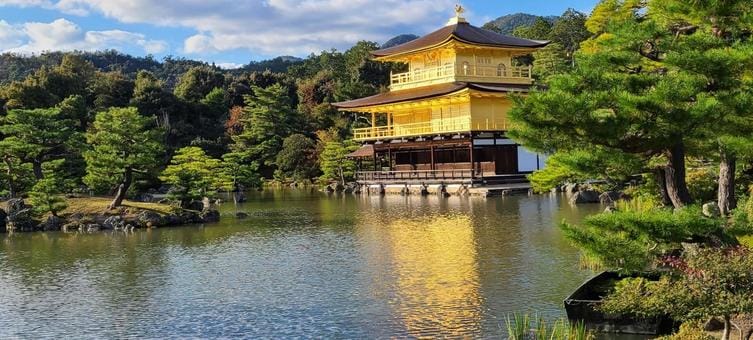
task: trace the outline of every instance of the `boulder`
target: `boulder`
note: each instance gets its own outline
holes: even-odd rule
[[[602,193],[599,197],[600,202],[603,204],[613,204],[620,200],[622,200],[626,198],[625,194],[619,191],[609,191]]]
[[[201,211],[203,212],[199,215],[203,223],[210,223],[219,222],[220,218],[220,214],[218,210],[212,209],[208,209],[203,211]]]
[[[5,233],[6,231],[6,223],[7,213],[2,209],[0,209],[0,233]]]
[[[192,201],[187,205],[186,209],[191,210],[197,211],[201,211],[205,209],[205,207],[204,203],[200,201]],[[206,207],[207,209],[208,207],[208,206]]]
[[[155,201],[154,197],[152,194],[148,193],[143,193],[134,197],[134,200],[138,202],[143,202],[150,203]]]
[[[56,216],[50,216],[39,226],[45,231],[60,231],[65,224],[65,220],[60,217]]]
[[[102,229],[109,230],[117,230],[124,229],[126,224],[125,220],[120,216],[118,215],[114,215],[116,216],[111,216],[104,220],[102,224]]]
[[[12,199],[7,202],[7,222],[6,227],[8,231],[27,232],[36,230],[39,224],[32,217],[32,211],[31,207],[26,205],[23,199]]]
[[[210,208],[211,206],[211,202],[209,198],[208,197],[204,197],[202,200],[202,206],[203,206],[201,210],[205,210]]]
[[[240,219],[244,219],[249,217],[249,214],[244,212],[237,212],[236,214],[236,218]]]
[[[574,204],[600,203],[599,195],[600,196],[598,192],[594,190],[580,190],[570,197],[570,204]]]
[[[565,193],[570,194],[574,194],[578,193],[580,189],[580,185],[576,183],[569,183],[565,185],[564,184],[563,190]]]
[[[139,224],[143,226],[148,228],[152,228],[164,225],[164,221],[163,217],[159,214],[153,211],[145,210],[138,214],[137,218]]]
[[[706,203],[702,205],[702,212],[704,216],[712,218],[715,217],[719,217],[721,214],[720,210],[717,204],[715,203]]]

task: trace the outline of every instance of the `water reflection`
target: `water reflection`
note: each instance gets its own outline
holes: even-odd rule
[[[71,234],[54,233],[20,234],[0,237],[0,337],[138,337],[159,338],[192,337],[337,337],[341,338],[446,337],[502,337],[504,317],[513,311],[536,310],[551,316],[561,316],[561,299],[590,274],[577,269],[577,252],[564,241],[556,225],[562,220],[576,221],[599,206],[574,209],[555,196],[494,198],[490,199],[386,196],[329,196],[302,190],[255,192],[244,205],[224,204],[220,224],[119,233]],[[249,212],[250,218],[241,221],[232,218],[237,211]]]

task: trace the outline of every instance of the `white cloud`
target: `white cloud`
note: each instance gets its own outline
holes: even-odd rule
[[[31,22],[15,26],[0,20],[0,51],[7,51],[23,53],[35,53],[45,51],[66,51],[75,50],[90,51],[108,49],[118,49],[139,48],[148,53],[160,53],[167,50],[167,44],[163,41],[147,39],[143,34],[117,30],[95,31],[84,31],[77,24],[65,19],[58,19],[49,23]]]
[[[238,63],[233,63],[227,62],[229,63],[216,63],[216,66],[221,68],[224,69],[230,70],[231,69],[237,69],[242,67],[245,65]]]
[[[57,0],[51,5],[61,11],[74,14],[97,13],[125,23],[143,23],[162,26],[183,27],[195,30],[196,34],[185,39],[183,49],[187,53],[208,54],[240,49],[271,56],[285,54],[302,55],[331,48],[347,48],[359,40],[370,40],[382,42],[395,35],[403,33],[413,33],[420,34],[442,25],[451,15],[456,0],[210,0]],[[41,0],[31,0],[40,3],[48,3]],[[1,4],[9,0],[0,0]]]
[[[23,43],[23,33],[3,20],[0,20],[0,50],[2,50],[18,46]]]

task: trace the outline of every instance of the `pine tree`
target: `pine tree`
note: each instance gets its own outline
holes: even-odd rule
[[[320,176],[320,180],[325,181],[333,180],[338,181],[343,185],[355,175],[356,167],[356,162],[346,156],[359,147],[350,143],[345,143],[335,140],[326,142],[320,156],[320,165],[323,174]]]
[[[519,99],[517,107],[509,114],[517,126],[510,134],[521,143],[539,151],[552,152],[595,146],[642,157],[647,163],[656,157],[664,157],[666,164],[655,169],[661,188],[675,207],[681,207],[691,201],[685,180],[685,158],[687,145],[703,138],[704,127],[724,118],[725,106],[709,82],[711,72],[736,73],[732,62],[747,60],[746,52],[721,59],[726,61],[720,64],[714,56],[720,57],[717,43],[704,36],[663,24],[652,19],[652,8],[641,8],[640,2],[606,0],[596,7],[608,21],[598,25],[603,32],[589,41],[590,49],[579,54],[576,67],[572,73],[549,78],[549,90],[532,94],[525,100]],[[605,14],[608,8],[613,15]]]
[[[178,150],[167,167],[159,178],[172,186],[169,197],[179,202],[181,207],[186,207],[191,201],[201,199],[205,197],[214,197],[217,190],[228,190],[232,189],[232,179],[227,176],[222,170],[222,162],[207,155],[201,148],[195,147],[186,147]]]
[[[61,193],[61,182],[54,176],[47,176],[40,180],[34,185],[29,193],[30,202],[34,209],[35,213],[42,215],[48,212],[55,216],[67,207],[67,203]]]
[[[83,181],[90,187],[96,189],[106,189],[115,188],[117,192],[109,208],[114,208],[120,206],[134,179],[134,175],[142,175],[152,171],[159,166],[158,158],[164,150],[160,142],[162,131],[152,127],[154,119],[150,117],[144,117],[139,114],[136,108],[112,108],[97,114],[92,127],[85,137],[91,149],[83,153],[87,164],[87,174]]]
[[[283,139],[296,131],[299,125],[299,121],[297,113],[292,106],[284,88],[279,83],[266,88],[253,87],[254,96],[246,96],[246,104],[241,119],[242,130],[239,134],[232,136],[234,143],[231,147],[233,152],[244,153],[244,159],[256,161],[263,167],[272,168],[277,154],[281,150]]]
[[[10,110],[7,115],[0,120],[0,133],[6,136],[3,140],[6,147],[5,154],[18,159],[22,162],[30,162],[33,166],[34,174],[37,179],[43,179],[42,164],[53,159],[61,159],[79,152],[82,136],[75,128],[77,122],[64,116],[61,110],[57,108],[49,109],[19,110]]]

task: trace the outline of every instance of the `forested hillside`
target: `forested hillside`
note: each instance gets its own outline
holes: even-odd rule
[[[134,57],[114,51],[65,53],[51,52],[33,56],[0,54],[0,174],[0,197],[25,196],[41,182],[46,188],[55,187],[62,193],[79,191],[113,195],[119,187],[132,194],[168,183],[174,188],[183,188],[182,197],[191,196],[189,186],[198,180],[165,175],[165,168],[179,159],[201,159],[202,165],[191,164],[196,169],[212,169],[211,177],[220,180],[204,183],[201,192],[246,188],[260,184],[262,179],[309,181],[343,180],[352,176],[354,165],[343,156],[357,146],[349,140],[352,128],[371,124],[366,118],[337,111],[330,103],[368,96],[387,89],[390,73],[397,65],[371,61],[369,51],[380,48],[378,43],[362,41],[346,51],[325,51],[305,58],[283,57],[248,64],[238,69],[226,70],[203,62],[171,57],[159,61],[151,57]],[[540,18],[530,26],[519,26],[513,34],[528,38],[555,40],[554,47],[534,58],[520,59],[521,64],[542,61],[540,75],[562,71],[569,63],[566,46],[577,46],[582,34],[585,14],[569,11],[555,24]],[[396,44],[416,37],[404,34],[387,43]],[[139,124],[119,125],[112,121],[126,120]],[[136,146],[153,146],[139,151]],[[142,140],[134,141],[132,136],[142,136]]]

